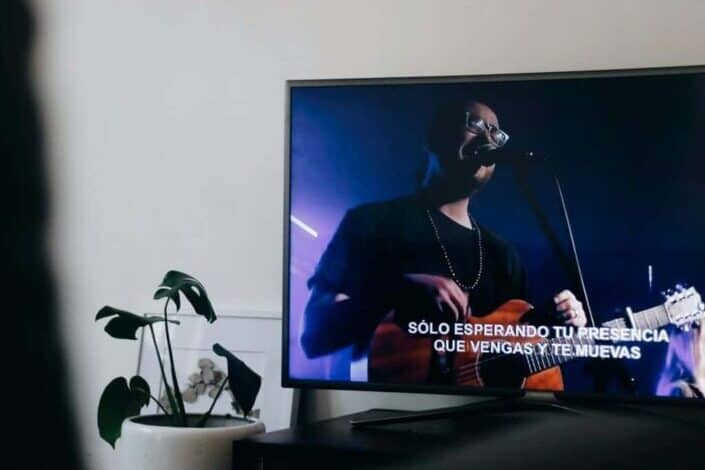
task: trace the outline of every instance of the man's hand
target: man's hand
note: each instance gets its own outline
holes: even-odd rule
[[[583,305],[570,290],[564,290],[554,296],[554,301],[556,305],[556,311],[559,319],[567,325],[578,327],[584,327],[587,323],[586,316],[583,307]]]
[[[425,316],[431,313],[436,313],[442,316],[450,316],[453,318],[440,318],[443,320],[460,322],[464,321],[469,314],[469,310],[468,295],[452,280],[442,276],[426,274],[406,274],[405,277],[414,286],[419,287],[419,293],[424,295],[431,305],[435,307],[436,312],[418,312]],[[416,308],[423,309],[425,302],[420,305],[415,305]]]

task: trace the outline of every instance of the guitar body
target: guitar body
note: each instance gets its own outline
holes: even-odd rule
[[[368,361],[368,376],[371,383],[428,384],[432,379],[434,364],[438,362],[439,358],[432,345],[435,338],[410,335],[393,321],[392,312],[377,326],[372,339]],[[529,376],[524,362],[519,355],[491,355],[472,351],[469,341],[494,340],[499,338],[479,336],[465,336],[466,347],[464,352],[447,353],[446,362],[450,362],[447,378],[442,383],[448,382],[455,385],[472,387],[521,388],[534,390],[555,391],[563,391],[563,382],[560,367],[554,367]],[[470,323],[513,325],[525,324],[523,318],[532,306],[523,300],[510,300],[489,315],[482,317],[471,317]],[[540,338],[511,338],[518,343],[532,343],[540,341]]]

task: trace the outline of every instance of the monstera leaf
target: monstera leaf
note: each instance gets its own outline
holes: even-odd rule
[[[138,329],[157,322],[164,321],[163,317],[157,316],[141,316],[133,313],[118,309],[109,306],[105,306],[98,311],[95,320],[99,320],[103,318],[114,317],[105,325],[105,331],[114,338],[123,339],[137,339],[136,334]],[[170,323],[179,324],[179,322],[174,320],[169,320]]]
[[[259,391],[261,384],[261,377],[243,362],[219,344],[215,343],[212,350],[218,355],[226,358],[228,370],[228,380],[230,388],[237,402],[243,410],[243,414],[246,415],[251,411]]]
[[[155,292],[154,299],[168,298],[173,301],[178,312],[180,308],[180,294],[184,295],[192,306],[197,314],[203,316],[210,324],[216,320],[216,315],[203,285],[194,277],[182,272],[172,270],[167,272],[160,285]]]
[[[125,419],[139,414],[141,409],[149,403],[150,397],[150,389],[148,384],[141,376],[133,376],[129,382],[123,377],[116,378],[107,385],[102,394],[99,402],[97,419],[100,436],[114,448],[116,440],[120,437],[122,424]]]

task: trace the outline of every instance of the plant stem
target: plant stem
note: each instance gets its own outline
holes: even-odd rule
[[[222,392],[223,391],[228,379],[227,375],[223,380],[219,388],[217,393],[212,402],[209,408],[205,414],[203,414],[196,425],[196,427],[203,427],[210,416],[214,407]]]
[[[170,406],[173,411],[173,413],[166,413],[174,417],[174,413],[178,414],[178,410],[176,404],[172,391],[167,380],[167,379],[160,351],[156,340],[156,336],[154,332],[153,325],[149,324],[151,335],[157,356],[160,369],[163,381],[164,381],[166,394],[169,401]],[[165,322],[165,327],[168,331],[168,323]]]
[[[170,336],[169,330],[167,308],[170,299],[167,297],[164,308],[164,313],[166,337],[170,362],[171,368],[172,380],[174,392],[178,407],[178,413],[181,417],[183,426],[187,426],[187,419],[183,400],[178,383]]]
[[[169,414],[169,413],[160,402],[157,398],[150,394],[150,397],[166,415],[170,416],[174,417],[173,416]]]

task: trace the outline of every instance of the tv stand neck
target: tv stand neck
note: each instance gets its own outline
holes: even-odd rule
[[[408,414],[396,415],[391,417],[351,419],[350,424],[354,427],[359,427],[406,423],[433,420],[468,415],[507,411],[542,411],[578,415],[583,414],[576,409],[551,401],[533,399],[522,396],[520,397],[504,397],[488,399],[459,406],[429,410],[409,412]]]

